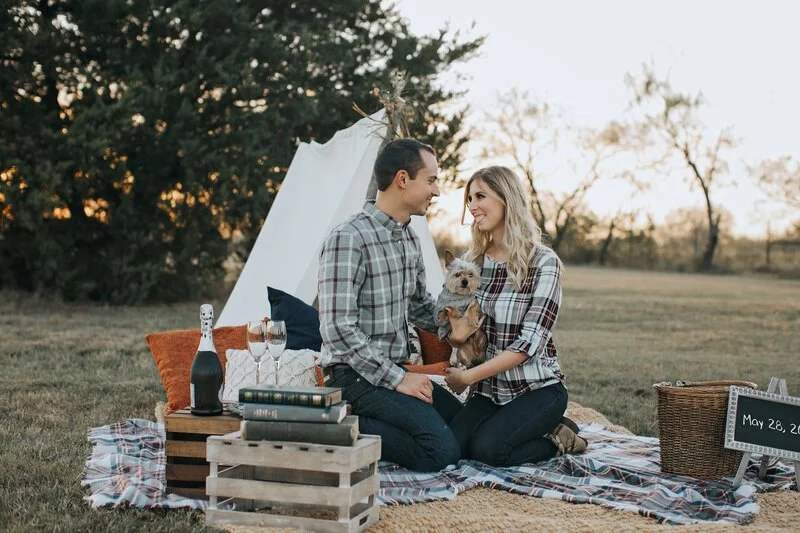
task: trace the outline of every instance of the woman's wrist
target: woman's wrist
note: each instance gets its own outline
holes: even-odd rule
[[[463,374],[463,378],[465,382],[469,387],[479,380],[475,372],[478,367],[472,367],[472,368],[465,370]]]

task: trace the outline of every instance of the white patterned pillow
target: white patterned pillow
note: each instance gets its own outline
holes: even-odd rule
[[[238,402],[238,393],[240,388],[256,386],[256,365],[248,350],[242,350],[228,349],[226,353],[227,359],[225,381],[223,392],[223,402]],[[279,385],[297,385],[316,386],[315,362],[319,353],[307,349],[301,350],[285,350],[280,360]],[[260,384],[275,384],[275,364],[272,358],[267,354],[261,360],[259,366]]]
[[[408,327],[408,332],[410,348],[410,353],[406,364],[415,365],[419,365],[423,364],[423,359],[421,353],[421,344],[418,333],[414,327],[409,324]]]
[[[465,389],[462,393],[458,394],[453,391],[447,384],[444,376],[427,374],[430,379],[441,386],[446,390],[455,396],[461,403],[465,403],[469,396],[470,388]]]

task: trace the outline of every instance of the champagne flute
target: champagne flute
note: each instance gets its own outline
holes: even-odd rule
[[[260,361],[267,351],[267,341],[266,326],[263,320],[251,321],[247,323],[246,338],[248,350],[256,365],[256,385],[260,385],[260,372],[259,374]]]
[[[286,325],[284,321],[279,320],[275,321],[269,321],[266,325],[266,339],[267,347],[271,356],[275,363],[275,386],[279,385],[279,378],[280,358],[285,348],[287,340],[287,336]]]

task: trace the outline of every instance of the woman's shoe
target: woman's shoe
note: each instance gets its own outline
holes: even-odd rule
[[[581,453],[587,449],[588,443],[584,438],[579,435],[579,429],[576,423],[567,417],[562,417],[561,421],[551,433],[545,435],[557,448],[557,456],[568,454],[576,454]]]

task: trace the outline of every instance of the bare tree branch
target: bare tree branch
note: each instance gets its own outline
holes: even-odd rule
[[[800,209],[800,162],[795,160],[790,156],[785,156],[769,160],[764,160],[752,167],[748,168],[748,172],[755,180],[760,189],[770,198],[790,208]]]
[[[632,108],[645,108],[649,105],[656,105],[658,110],[646,109],[642,120],[647,130],[659,137],[664,144],[666,152],[671,152],[680,158],[691,174],[690,184],[695,183],[700,187],[706,207],[707,231],[707,242],[698,269],[706,271],[713,268],[713,260],[718,241],[720,216],[715,213],[716,208],[711,196],[712,185],[716,177],[727,170],[727,165],[721,155],[723,149],[735,145],[729,129],[722,130],[711,145],[705,142],[705,129],[697,117],[699,108],[705,104],[702,94],[690,95],[676,91],[667,80],[660,79],[656,76],[654,68],[645,66],[640,77],[626,76],[626,82],[633,92],[631,103]],[[702,148],[709,145],[707,151]]]

